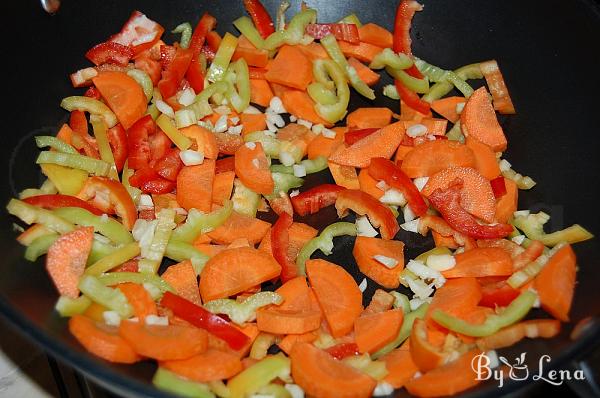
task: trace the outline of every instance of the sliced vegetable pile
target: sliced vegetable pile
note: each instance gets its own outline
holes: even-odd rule
[[[17,238],[31,262],[46,254],[46,269],[59,294],[56,311],[68,319],[69,330],[88,351],[108,361],[126,364],[153,359],[159,364],[153,381],[158,388],[191,397],[302,397],[363,397],[386,395],[401,387],[420,397],[451,395],[478,384],[470,364],[475,355],[509,346],[524,338],[554,337],[569,317],[576,277],[576,257],[570,245],[593,236],[578,224],[549,234],[543,231],[549,215],[516,209],[519,189],[531,189],[536,182],[515,172],[502,156],[508,141],[495,113],[510,114],[516,112],[496,60],[467,65],[451,72],[412,56],[409,31],[414,14],[423,7],[413,0],[399,2],[393,32],[350,15],[337,23],[317,23],[317,11],[307,7],[285,22],[286,1],[281,4],[274,22],[259,0],[243,0],[248,13],[233,22],[240,35],[216,33],[216,19],[206,12],[194,28],[186,21],[173,29],[181,40],[168,46],[160,39],[166,29],[136,10],[118,33],[85,53],[94,65],[71,74],[72,85],[86,92],[62,99],[61,107],[70,112],[70,120],[53,136],[35,137],[42,151],[36,159],[47,179],[40,188],[26,189],[6,209],[29,226]],[[395,83],[384,87],[383,95],[400,100],[400,115],[387,108],[362,108],[349,111],[350,87],[370,100],[383,68]],[[335,237],[355,236],[352,255],[364,277],[359,285],[343,266],[321,259],[335,251]],[[436,247],[405,262],[403,241],[394,239],[400,229],[425,236],[431,232]],[[334,205],[341,220],[319,231],[299,220]],[[314,172],[336,183],[304,188],[303,177]],[[363,309],[363,292],[369,283],[379,286],[367,307]],[[271,210],[279,216],[272,225],[256,215]],[[551,317],[534,318],[522,319],[539,306]],[[467,81],[482,78],[488,85],[475,90]]]

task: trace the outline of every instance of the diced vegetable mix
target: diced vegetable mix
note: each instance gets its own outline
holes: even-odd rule
[[[242,0],[250,17],[242,16],[233,23],[241,35],[216,33],[216,19],[206,12],[195,26],[188,20],[171,29],[181,40],[167,45],[161,38],[165,28],[136,10],[118,33],[84,54],[94,65],[71,74],[72,85],[85,91],[63,99],[60,106],[71,113],[69,122],[54,136],[35,137],[37,146],[44,149],[36,160],[48,180],[40,187],[26,190],[7,204],[7,211],[29,226],[16,239],[26,247],[25,259],[33,261],[45,254],[47,271],[58,292],[57,313],[69,319],[70,332],[88,351],[110,362],[129,363],[152,359],[159,363],[153,382],[157,387],[182,396],[204,397],[293,396],[364,396],[403,387],[416,396],[450,395],[478,384],[469,364],[475,354],[509,346],[526,337],[554,337],[569,317],[576,279],[576,260],[571,244],[594,237],[579,224],[547,234],[543,228],[551,216],[518,209],[518,190],[531,189],[536,181],[517,173],[502,156],[509,143],[495,113],[516,113],[497,61],[476,62],[451,72],[412,55],[410,33],[413,15],[423,7],[414,0],[400,0],[392,31],[350,15],[335,23],[317,23],[317,11],[306,6],[286,23],[284,13],[290,3],[282,2],[275,22],[259,0]],[[378,95],[371,87],[380,79],[379,69],[395,80],[381,94],[399,100],[399,115],[387,108],[348,109],[351,89],[372,100]],[[359,286],[342,265],[310,258],[317,251],[330,256],[338,236],[354,237],[353,257],[364,277]],[[394,239],[399,229],[433,237],[436,247],[412,259],[404,259],[404,243]],[[319,231],[299,220],[334,205],[340,218],[354,212],[357,222],[338,221]],[[312,173],[331,174],[335,182],[305,189],[303,177]],[[537,304],[554,319],[524,319]],[[362,305],[365,288],[374,283],[379,286],[366,309]],[[259,217],[271,209],[279,218],[272,225]],[[488,86],[474,90],[467,81],[484,78]],[[165,258],[178,262],[159,273]],[[460,386],[446,384],[447,375],[460,379]],[[261,290],[268,285],[277,287],[274,292]]]

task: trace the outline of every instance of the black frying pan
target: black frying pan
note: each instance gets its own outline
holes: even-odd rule
[[[412,33],[414,54],[430,62],[448,68],[493,58],[499,61],[519,114],[500,118],[510,142],[506,157],[517,169],[535,178],[539,185],[520,196],[520,209],[543,210],[552,215],[550,228],[559,229],[578,221],[595,233],[600,232],[598,168],[600,148],[597,111],[600,81],[595,75],[600,68],[597,46],[600,41],[600,14],[597,4],[587,1],[493,1],[456,0],[442,2],[424,1],[426,9],[415,17]],[[9,2],[2,13],[3,61],[3,144],[1,148],[2,183],[0,204],[6,203],[22,189],[39,185],[42,179],[33,162],[37,154],[31,137],[41,134],[54,134],[68,115],[58,107],[61,98],[77,93],[70,85],[67,74],[88,64],[83,55],[91,46],[104,40],[121,26],[133,9],[139,9],[170,30],[184,20],[195,23],[205,10],[219,19],[218,31],[233,31],[231,21],[244,14],[241,1],[190,0],[182,1],[111,1],[66,0],[56,15],[48,16],[35,0]],[[0,211],[0,251],[5,259],[0,264],[0,312],[29,337],[51,353],[113,391],[126,395],[164,396],[148,383],[155,366],[146,361],[131,367],[112,365],[88,355],[67,332],[66,323],[53,312],[56,294],[40,262],[29,263],[22,259],[23,249],[14,241],[13,218]],[[595,318],[588,330],[573,342],[568,336],[574,324],[565,325],[560,336],[552,340],[524,341],[502,353],[511,359],[526,351],[530,372],[535,373],[540,356],[547,353],[553,360],[549,366],[563,369],[573,364],[581,354],[589,352],[600,336],[600,328]],[[576,245],[580,269],[575,300],[571,314],[574,323],[585,317],[598,317],[600,305],[600,273],[596,269],[600,259],[598,240],[594,240]],[[392,29],[396,1],[382,0],[313,1],[307,3],[318,10],[320,22],[334,21],[355,11],[362,21],[372,21]],[[350,255],[352,239],[340,239],[330,260],[346,266],[358,279],[362,280]],[[526,383],[510,382],[500,391],[493,382],[483,384],[468,393],[472,396],[494,396],[522,388]],[[403,235],[409,247],[406,258],[412,258],[431,244],[429,240]],[[334,211],[326,211],[307,221],[321,226],[333,222]],[[398,104],[379,95],[375,104],[397,110]],[[266,1],[267,8],[275,13],[278,1]],[[357,98],[352,106],[366,105],[367,101]],[[293,1],[292,12],[299,10],[299,2]],[[376,287],[371,281],[367,293],[372,294]]]

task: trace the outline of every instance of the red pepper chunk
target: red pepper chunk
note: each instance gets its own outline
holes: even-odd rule
[[[421,216],[427,212],[428,207],[420,193],[412,181],[398,166],[388,159],[382,158],[373,158],[368,169],[369,175],[376,180],[383,180],[391,187],[397,189],[403,194],[407,201],[410,208],[416,216]]]
[[[134,123],[127,131],[127,141],[128,163],[128,167],[135,170],[144,168],[148,166],[150,159],[151,152],[150,147],[149,137],[156,132],[156,126],[153,119],[150,115],[146,115]]]
[[[332,34],[336,39],[348,42],[352,44],[359,44],[360,42],[358,27],[354,24],[338,23],[328,23],[324,24],[308,24],[306,28],[305,33],[314,38],[319,40],[330,34]]]
[[[490,181],[490,182],[492,189],[495,198],[499,198],[505,195],[507,192],[504,176],[500,176],[496,178]]]
[[[366,129],[353,130],[348,132],[344,134],[344,140],[347,145],[351,145],[372,134],[381,129],[379,128],[364,128]]]
[[[88,50],[85,55],[89,60],[97,66],[107,63],[116,64],[120,66],[127,66],[130,59],[134,56],[133,51],[130,47],[114,42],[105,42],[97,45]]]
[[[155,21],[151,20],[145,15],[137,10],[132,13],[130,17],[123,26],[119,33],[112,36],[109,41],[131,47],[134,54],[138,54],[152,47],[160,38],[164,31],[163,27]]]
[[[314,187],[291,198],[291,201],[295,211],[298,215],[303,216],[316,213],[323,208],[335,204],[338,193],[345,190],[346,188],[333,184],[324,184]]]
[[[204,88],[204,73],[199,58],[199,54],[201,53],[208,35],[213,30],[216,25],[216,19],[206,12],[200,20],[193,32],[189,48],[192,52],[192,59],[185,75],[186,78],[196,93],[200,93]]]
[[[412,41],[410,35],[412,20],[416,12],[422,10],[423,6],[414,0],[401,0],[397,8],[395,18],[393,40],[393,50],[397,53],[403,53],[409,56],[412,56],[412,51],[411,47]],[[413,77],[420,79],[424,77],[414,65],[405,71]]]
[[[350,356],[360,355],[360,352],[356,343],[340,343],[326,349],[325,351],[330,354],[333,358],[340,360]]]
[[[430,104],[427,102],[422,100],[416,93],[412,91],[402,84],[399,80],[395,80],[395,85],[402,101],[408,106],[413,109],[422,114],[427,114],[430,110]]]
[[[274,25],[270,16],[264,7],[260,0],[243,0],[244,7],[252,19],[255,26],[263,39],[265,39],[271,34],[275,32]]]
[[[462,181],[457,179],[451,186],[444,190],[438,188],[429,196],[429,200],[451,227],[459,232],[476,239],[492,239],[503,238],[509,235],[515,229],[510,225],[505,224],[485,225],[479,224],[476,219],[463,208],[460,204]]]
[[[393,239],[396,234],[399,230],[399,225],[391,210],[372,196],[360,190],[348,189],[338,193],[337,199],[335,205],[339,216],[343,217],[349,208],[359,215],[367,215],[369,220],[374,227],[379,228],[383,239]]]
[[[127,135],[125,130],[120,123],[111,128],[107,131],[109,142],[113,155],[116,167],[119,172],[121,172],[127,159]]]
[[[74,196],[58,194],[49,194],[45,195],[41,195],[33,196],[23,199],[24,202],[29,204],[47,209],[53,209],[65,207],[80,207],[96,215],[102,215],[103,212],[89,203]]]
[[[480,306],[488,307],[494,309],[497,307],[507,307],[514,299],[520,295],[520,290],[514,289],[504,281],[500,281],[495,283],[489,284],[482,286],[482,297],[479,303]]]
[[[176,188],[176,182],[162,178],[155,170],[150,167],[145,167],[136,171],[134,175],[129,178],[129,182],[132,186],[140,188],[144,193],[153,194],[163,194],[171,192]]]
[[[175,316],[181,318],[199,328],[204,329],[215,336],[225,341],[233,350],[238,350],[246,346],[251,341],[249,337],[230,323],[219,316],[179,296],[167,291],[163,296],[160,303],[162,306],[172,310]]]
[[[158,84],[158,87],[163,98],[169,98],[176,94],[179,86],[187,71],[193,56],[193,51],[189,49],[177,48],[175,56],[171,62],[169,62],[166,68],[162,73],[162,77]]]
[[[168,150],[167,154],[157,161],[153,168],[159,176],[171,181],[176,181],[179,172],[183,166],[182,162],[179,155],[180,151],[175,148]]]
[[[107,212],[114,211],[122,220],[123,225],[129,230],[132,230],[134,224],[137,218],[137,210],[132,198],[124,185],[114,180],[104,177],[89,177],[84,186],[77,196],[84,201],[92,200],[95,206]]]
[[[282,212],[271,230],[271,248],[272,254],[276,261],[281,265],[282,269],[280,276],[282,283],[284,283],[298,276],[298,268],[295,262],[288,256],[289,242],[289,229],[293,222],[292,216],[287,213]]]

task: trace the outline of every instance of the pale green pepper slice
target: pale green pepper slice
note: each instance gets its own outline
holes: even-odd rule
[[[87,296],[83,295],[74,299],[69,297],[64,296],[60,296],[55,305],[55,308],[61,317],[71,317],[77,314],[82,314],[91,304],[92,302]]]
[[[419,308],[414,311],[405,314],[404,320],[397,336],[393,341],[387,344],[382,348],[376,352],[371,355],[371,358],[376,359],[381,357],[390,352],[401,345],[410,335],[414,321],[418,318],[419,319],[423,319],[430,304],[424,303]]]
[[[9,213],[17,217],[27,224],[30,225],[36,223],[42,224],[49,229],[57,232],[61,234],[73,231],[76,226],[72,223],[59,216],[52,211],[37,207],[16,199],[11,199],[6,208]]]
[[[28,245],[25,251],[24,258],[29,261],[34,262],[41,256],[47,253],[48,250],[52,245],[59,237],[61,235],[54,233],[50,233],[39,237],[32,241],[30,245]]]
[[[331,123],[334,123],[342,119],[346,114],[350,96],[350,92],[343,71],[333,60],[315,60],[313,63],[313,75],[318,76],[326,74],[333,80],[336,90],[336,102],[332,104],[329,103],[328,97],[319,95],[320,92],[326,92],[327,88],[323,79],[315,83],[312,83],[309,87],[316,85],[317,89],[309,90],[309,95],[316,95],[312,99],[316,102],[315,109],[322,118]]]
[[[290,359],[281,354],[267,357],[247,368],[229,380],[228,385],[230,392],[230,398],[243,398],[251,395],[272,382],[276,378],[288,378],[290,373]]]
[[[273,193],[269,195],[264,196],[269,200],[279,197],[281,192],[287,194],[289,190],[300,187],[305,181],[301,178],[297,177],[292,174],[289,174],[277,172],[273,172],[271,173],[274,183],[274,188]]]
[[[299,164],[305,168],[306,174],[311,174],[319,172],[328,168],[328,159],[324,156],[319,156],[313,159],[306,159],[302,160]],[[271,171],[279,173],[292,174],[294,173],[293,166],[287,166],[280,164],[270,166]]]
[[[207,214],[201,212],[196,209],[191,209],[188,214],[185,222],[174,230],[171,236],[171,241],[192,242],[198,235],[209,232],[217,228],[227,220],[231,214],[233,207],[233,203],[229,200],[224,202],[223,207]]]
[[[110,244],[102,242],[96,239],[94,239],[92,243],[92,247],[89,255],[87,261],[87,265],[90,265],[109,255],[118,249]]]
[[[84,155],[58,152],[42,151],[36,160],[36,164],[54,164],[81,170],[100,176],[107,176],[110,172],[110,164],[102,160],[92,158]]]
[[[127,70],[127,75],[134,79],[141,87],[146,97],[147,101],[149,101],[152,99],[154,90],[152,81],[149,75],[144,71],[140,69],[134,69]]]
[[[242,16],[234,21],[233,24],[240,32],[249,41],[258,49],[262,49],[264,46],[264,40],[254,25],[254,24],[250,18],[246,16]]]
[[[114,286],[123,283],[134,283],[142,285],[146,283],[153,285],[163,293],[167,291],[174,292],[173,288],[167,282],[157,275],[148,273],[130,272],[112,272],[104,274],[97,277],[91,277],[98,280],[103,286]]]
[[[109,142],[106,124],[102,120],[98,120],[93,118],[91,122],[98,147],[101,159],[110,165],[109,176],[114,180],[119,181],[119,178],[113,154]]]
[[[260,203],[261,196],[244,185],[237,177],[234,181],[233,193],[231,199],[233,206],[233,210],[241,214],[251,217],[255,217]]]
[[[133,242],[133,238],[130,232],[120,223],[113,218],[102,216],[97,216],[86,210],[78,207],[65,207],[52,210],[55,215],[72,223],[83,226],[89,226],[93,227],[95,231],[105,236],[116,243],[125,244]]]
[[[369,66],[369,68],[374,69],[382,69],[386,67],[390,67],[399,70],[406,69],[410,68],[413,64],[412,58],[405,54],[401,53],[395,54],[390,48],[386,48],[375,56]]]
[[[111,288],[102,283],[98,278],[88,275],[84,275],[80,280],[78,286],[82,293],[84,294],[93,301],[106,307],[111,310],[117,312],[122,319],[127,319],[133,315],[133,309],[125,296],[120,290]]]
[[[191,260],[193,268],[197,275],[199,275],[209,258],[208,256],[200,251],[195,247],[192,244],[183,242],[170,240],[165,251],[165,256],[175,261],[179,262],[187,260]]]
[[[223,95],[227,91],[228,87],[228,83],[220,81],[211,84],[207,87],[195,97],[194,103],[183,109],[191,109],[195,114],[197,119],[199,120],[213,113],[212,108],[209,103],[209,99],[214,96]]]
[[[243,137],[245,142],[260,142],[266,155],[273,159],[278,159],[281,148],[281,141],[277,139],[273,134],[272,136],[269,132],[263,131],[258,131],[247,134]]]
[[[159,366],[153,377],[152,382],[158,389],[172,393],[177,396],[192,398],[214,398],[215,396],[210,390],[209,386],[203,383],[197,382],[183,378],[172,372]]]
[[[562,242],[556,245],[546,253],[539,256],[535,261],[531,262],[521,269],[517,271],[507,279],[507,282],[512,288],[517,289],[534,279],[538,275],[548,262],[566,243]]]
[[[429,85],[429,81],[426,75],[423,79],[419,79],[411,76],[407,73],[402,70],[398,69],[394,69],[390,67],[386,67],[386,71],[395,79],[399,80],[405,86],[410,90],[417,93],[427,93],[430,89]]]
[[[595,236],[578,224],[575,224],[562,230],[549,233],[545,233],[543,229],[544,224],[546,224],[550,218],[545,212],[540,212],[535,214],[530,214],[526,216],[517,216],[511,221],[512,225],[521,230],[530,240],[538,240],[546,246],[552,247],[561,242],[571,243],[575,243],[591,239]]]
[[[180,24],[174,29],[172,31],[173,34],[182,34],[180,39],[179,44],[181,48],[186,49],[189,47],[192,35],[193,28],[189,22],[185,22]]]
[[[171,140],[180,150],[185,150],[189,148],[192,144],[191,139],[180,132],[167,115],[162,114],[157,118],[156,123],[161,129]]]
[[[279,306],[283,301],[283,297],[280,295],[274,292],[265,291],[256,293],[249,297],[244,302],[240,303],[232,299],[218,299],[210,301],[204,304],[204,307],[211,312],[217,314],[227,314],[231,321],[239,325],[254,320],[258,309],[265,306],[274,304]]]
[[[224,36],[206,75],[208,81],[213,82],[219,81],[223,78],[231,60],[231,58],[237,46],[238,38],[227,32]]]
[[[124,263],[140,254],[140,248],[138,242],[134,242],[125,245],[99,260],[94,263],[85,269],[85,274],[97,276],[114,268]]]
[[[277,31],[268,36],[265,40],[263,48],[270,50],[274,50],[284,44],[294,45],[299,44],[308,44],[308,42],[312,41],[312,37],[305,37],[305,30],[307,25],[316,22],[317,14],[316,10],[312,9],[307,9],[298,13],[292,18],[284,31]]]
[[[231,64],[230,69],[235,75],[234,81],[229,86],[225,94],[228,101],[234,108],[239,113],[243,112],[250,104],[250,82],[248,65],[244,59],[242,58]]]
[[[358,29],[359,28],[362,27],[362,24],[356,14],[352,13],[345,17],[340,20],[339,23],[352,24],[356,25]]]
[[[38,148],[50,147],[60,152],[73,154],[77,154],[77,151],[72,146],[68,144],[56,137],[52,136],[36,136],[35,138],[36,144]]]
[[[95,99],[83,96],[71,96],[63,99],[60,104],[62,108],[68,111],[78,110],[87,112],[94,115],[101,117],[110,129],[118,123],[116,116],[107,105],[100,101]]]
[[[329,255],[331,254],[334,246],[332,238],[345,235],[352,236],[356,236],[357,232],[356,226],[354,223],[342,222],[337,222],[328,226],[316,237],[307,242],[302,248],[298,254],[296,262],[299,275],[305,275],[306,262],[316,250],[321,250],[324,254]]]
[[[156,273],[161,263],[171,236],[172,232],[176,225],[174,221],[175,215],[175,210],[164,208],[157,215],[157,223],[153,238],[149,248],[144,252],[144,258],[140,259],[138,263],[139,272],[145,273]]]

